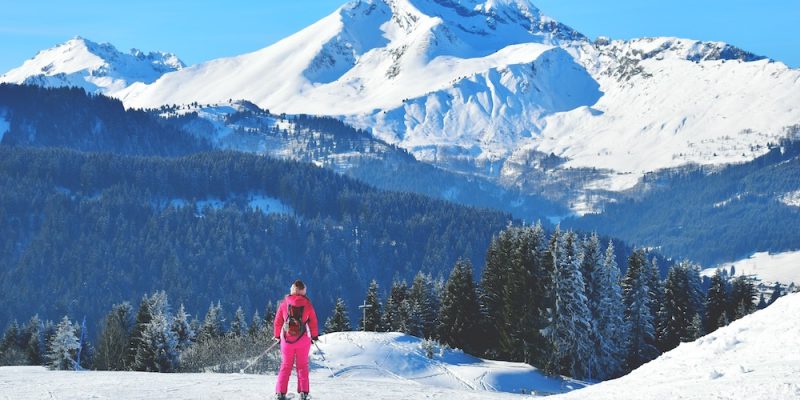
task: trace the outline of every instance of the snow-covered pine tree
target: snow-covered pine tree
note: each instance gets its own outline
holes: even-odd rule
[[[232,337],[244,337],[247,333],[247,324],[245,315],[243,310],[240,305],[236,311],[233,319],[231,322],[230,328],[226,335]]]
[[[76,328],[66,315],[65,315],[56,328],[55,334],[50,343],[50,347],[48,350],[48,365],[50,369],[63,370],[70,370],[74,368],[76,362],[75,358],[77,350],[80,347],[79,340],[76,334]]]
[[[425,338],[429,338],[433,336],[437,325],[437,310],[436,297],[433,286],[433,280],[431,276],[420,271],[415,277],[410,290],[409,297],[411,308],[411,322],[412,327],[419,327],[418,331],[409,333],[415,336]]]
[[[222,307],[220,302],[218,300],[217,304],[211,303],[199,331],[197,335],[197,341],[202,342],[217,338],[224,336],[225,331],[223,325]]]
[[[156,372],[172,372],[178,367],[178,360],[177,341],[175,334],[172,330],[168,315],[164,313],[159,313],[154,315],[152,320],[147,325],[142,333],[141,345],[138,347],[134,367],[134,369],[141,371]]]
[[[20,365],[25,363],[25,355],[23,349],[19,344],[20,340],[20,328],[18,322],[14,319],[6,328],[0,340],[0,365]]]
[[[690,342],[704,336],[703,321],[699,313],[695,313],[688,331],[688,335]]]
[[[324,325],[325,333],[352,331],[345,303],[342,298],[337,298],[337,300],[332,314],[326,321]]]
[[[28,359],[28,363],[31,365],[43,365],[44,361],[44,354],[45,354],[43,333],[44,327],[42,322],[39,318],[37,314],[30,319],[23,328],[25,341],[23,343],[25,347],[25,353]]]
[[[648,285],[648,277],[645,273],[640,273],[632,280],[630,289],[629,296],[631,302],[629,307],[626,311],[628,324],[630,328],[628,350],[627,365],[630,370],[634,369],[658,356],[658,351],[655,346],[656,336],[656,331],[654,323],[654,318],[650,306],[651,302],[650,297],[650,291]]]
[[[142,333],[153,318],[150,299],[145,294],[142,298],[136,315],[134,324],[130,335],[125,363],[128,368],[132,368],[136,360],[136,354],[142,339]]]
[[[575,232],[566,232],[560,240],[555,255],[554,264],[556,268],[554,281],[555,305],[551,329],[552,341],[555,349],[553,363],[561,373],[580,379],[588,377],[587,363],[592,353],[590,313],[585,295],[585,286],[581,270],[581,256],[578,246],[578,240]]]
[[[406,282],[404,281],[395,280],[392,285],[384,310],[382,323],[384,331],[391,332],[401,332],[401,326],[406,322],[401,320],[400,307],[402,303],[408,295],[408,288]]]
[[[248,336],[254,338],[259,336],[263,330],[264,321],[262,319],[258,310],[255,310],[250,324],[248,328]]]
[[[421,321],[418,316],[414,314],[413,306],[409,298],[407,298],[402,301],[398,310],[398,319],[399,323],[398,327],[398,331],[407,334],[414,336],[421,337]]]
[[[663,304],[660,312],[662,316],[660,320],[661,325],[659,329],[659,350],[665,352],[677,347],[680,342],[692,340],[690,328],[694,314],[691,305],[692,300],[689,286],[688,267],[684,264],[675,265],[669,270],[665,284],[665,295]]]
[[[130,342],[131,331],[133,327],[133,313],[131,305],[127,302],[113,305],[111,310],[106,316],[101,327],[96,356],[96,367],[101,370],[126,370],[131,366],[125,362]]]
[[[506,298],[507,293],[505,288],[508,278],[511,262],[512,247],[514,243],[514,231],[512,227],[500,232],[497,236],[492,238],[488,248],[480,284],[480,301],[482,308],[483,318],[486,323],[485,329],[488,337],[493,338],[492,343],[488,343],[487,355],[494,358],[508,359],[511,353],[510,336],[509,330],[511,325],[507,318],[505,310]]]
[[[520,287],[521,291],[516,293],[508,292],[508,296],[516,302],[508,301],[511,306],[506,308],[507,320],[512,322],[511,339],[512,346],[517,350],[511,354],[517,359],[530,364],[545,365],[547,360],[549,350],[548,346],[549,342],[542,332],[549,324],[549,310],[554,309],[554,300],[552,294],[552,287],[553,271],[548,270],[546,237],[541,223],[537,222],[535,225],[521,228],[517,236],[517,244],[512,259],[516,265],[512,270],[512,275],[518,275],[525,284]],[[509,284],[508,289],[518,287]]]
[[[775,282],[769,301],[768,300],[767,305],[770,305],[774,303],[777,299],[783,295],[782,288],[780,284],[781,283]]]
[[[363,312],[359,327],[366,331],[380,331],[381,329],[382,309],[378,291],[379,291],[379,286],[376,280],[373,279],[370,283],[366,294],[365,301],[367,307]]]
[[[700,274],[701,269],[699,265],[687,262],[682,263],[685,265],[690,294],[690,313],[695,314],[704,315],[705,297],[705,293],[702,278]]]
[[[738,276],[733,281],[731,285],[731,292],[728,309],[728,315],[731,316],[730,320],[736,320],[755,311],[756,309],[756,303],[754,303],[756,295],[756,289],[750,278],[743,276]]]
[[[479,301],[473,276],[472,265],[468,260],[458,259],[445,285],[443,292],[440,313],[440,323],[438,329],[439,340],[455,348],[459,348],[471,354],[478,354],[482,351],[481,344],[481,317]]]
[[[590,365],[590,373],[592,377],[602,380],[617,376],[622,372],[625,360],[625,348],[628,332],[624,317],[624,308],[620,283],[621,274],[615,256],[613,244],[610,240],[605,253],[601,259],[602,265],[593,272],[595,287],[596,302],[590,308],[593,314],[593,327],[592,332],[594,346],[594,366]]]
[[[656,329],[656,346],[658,349],[659,345],[660,335],[659,330],[663,325],[662,321],[664,317],[661,312],[662,305],[664,301],[664,285],[660,278],[660,270],[657,263],[657,259],[653,257],[650,262],[645,264],[643,270],[648,280],[647,282],[650,293],[649,292],[651,314],[654,319],[654,325]]]
[[[726,282],[721,271],[719,268],[711,278],[711,285],[708,291],[705,308],[706,312],[705,319],[705,331],[709,334],[718,328],[727,324],[727,318],[726,314],[728,298],[726,287]]]
[[[172,322],[172,330],[175,336],[176,342],[176,349],[180,352],[188,349],[191,345],[195,338],[195,333],[192,328],[189,321],[190,315],[186,313],[184,305],[181,304],[178,311],[175,315]]]

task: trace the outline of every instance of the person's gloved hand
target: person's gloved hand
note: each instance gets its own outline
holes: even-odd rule
[[[319,341],[319,337],[317,336],[315,336],[311,338],[312,342],[313,343],[317,343],[315,342]]]
[[[272,339],[276,342],[280,342],[280,337],[278,336],[276,336]]]

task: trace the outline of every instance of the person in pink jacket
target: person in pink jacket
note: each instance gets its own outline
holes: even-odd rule
[[[309,391],[309,353],[312,343],[318,340],[318,323],[316,314],[310,300],[306,295],[306,288],[302,280],[295,280],[290,289],[290,294],[286,296],[277,308],[274,323],[274,333],[275,339],[280,341],[282,360],[276,385],[276,399],[285,400],[293,364],[296,364],[297,376],[297,390],[300,394],[301,400],[307,400]]]

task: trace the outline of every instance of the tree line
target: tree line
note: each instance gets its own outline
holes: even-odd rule
[[[457,261],[446,282],[422,273],[417,275],[410,287],[403,281],[394,282],[385,299],[380,299],[377,281],[372,282],[363,301],[366,307],[357,326],[352,326],[343,299],[339,301],[326,325],[328,333],[353,329],[372,331],[396,331],[431,339],[488,358],[524,362],[554,374],[562,374],[582,379],[603,380],[620,376],[685,342],[691,341],[767,305],[763,300],[757,307],[754,283],[746,277],[729,278],[719,272],[710,279],[710,288],[706,290],[697,265],[683,262],[671,266],[665,279],[660,278],[655,260],[642,248],[628,256],[624,275],[618,265],[612,241],[603,250],[598,235],[580,236],[574,232],[555,231],[550,236],[538,225],[531,227],[512,227],[501,232],[490,243],[480,280],[473,279],[473,268],[467,260]],[[770,305],[781,292],[776,291]]]

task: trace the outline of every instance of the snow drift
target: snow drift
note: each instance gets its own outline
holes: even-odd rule
[[[800,293],[782,297],[769,307],[734,322],[692,343],[685,343],[621,378],[592,386],[555,398],[562,399],[720,399],[762,399],[766,400],[785,399],[800,399],[800,306]]]

